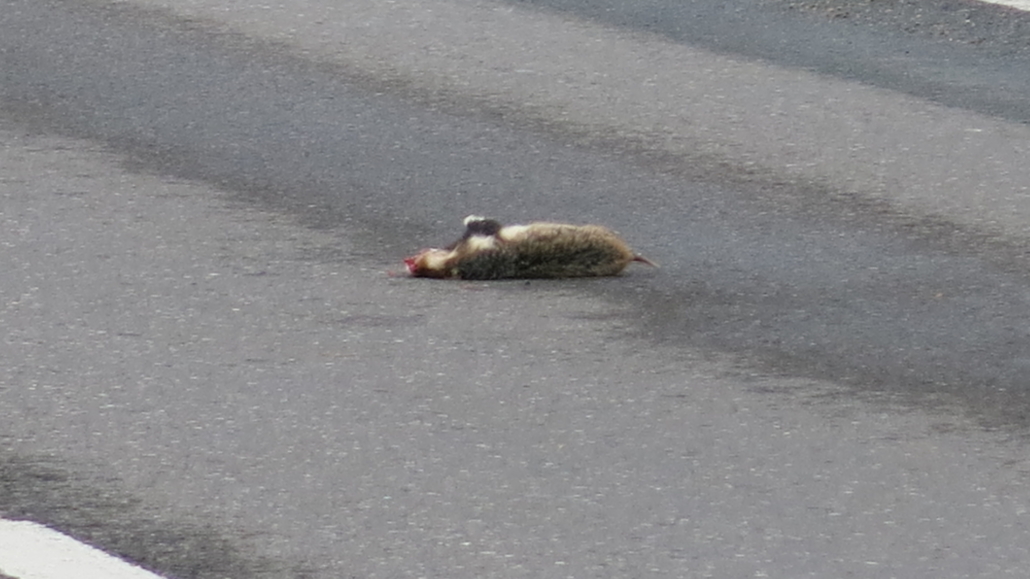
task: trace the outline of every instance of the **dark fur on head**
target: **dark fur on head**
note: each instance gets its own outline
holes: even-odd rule
[[[503,226],[499,221],[478,216],[472,215],[465,218],[464,223],[466,226],[465,238],[475,235],[493,236],[500,232]]]
[[[474,236],[481,236],[488,237],[495,236],[499,233],[503,226],[499,221],[475,215],[470,215],[464,219],[466,229],[462,237],[458,240],[445,247],[445,249],[453,249],[463,242]]]

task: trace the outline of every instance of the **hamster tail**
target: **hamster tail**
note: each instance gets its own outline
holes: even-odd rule
[[[631,261],[640,262],[653,267],[657,268],[661,267],[658,264],[642,256],[638,255],[634,255]]]

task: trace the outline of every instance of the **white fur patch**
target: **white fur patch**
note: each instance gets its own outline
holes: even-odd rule
[[[509,241],[519,241],[525,238],[527,232],[530,228],[530,226],[524,225],[512,225],[503,227],[499,232],[498,235],[502,240]]]
[[[437,249],[433,249],[424,253],[422,263],[424,267],[432,271],[442,271],[446,266],[446,262],[454,255],[454,251],[449,251]]]
[[[485,221],[486,219],[485,217],[477,215],[470,215],[465,217],[463,221],[463,225],[467,227],[470,223],[480,221]]]
[[[492,236],[474,235],[465,240],[467,247],[473,251],[485,251],[495,249],[497,246],[497,239]]]

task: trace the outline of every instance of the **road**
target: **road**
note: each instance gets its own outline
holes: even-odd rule
[[[42,522],[171,577],[707,577],[767,576],[984,577],[1020,575],[1027,569],[1029,308],[1025,262],[1030,214],[1027,43],[1018,17],[993,7],[884,13],[849,2],[753,2],[746,11],[721,3],[407,2],[79,2],[6,0],[0,3],[0,156],[4,260],[0,389],[0,517]],[[574,282],[442,283],[388,275],[413,248],[450,241],[473,211],[509,221],[552,218],[609,223],[662,269],[633,269],[620,278]],[[971,40],[969,24],[1001,33]]]

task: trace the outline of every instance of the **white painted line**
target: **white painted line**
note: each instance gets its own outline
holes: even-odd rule
[[[981,2],[1002,5],[1025,11],[1030,11],[1030,0],[980,0]]]
[[[159,576],[77,541],[72,538],[41,525],[25,521],[11,521],[0,519],[0,575],[6,575],[18,579],[162,579]]]

